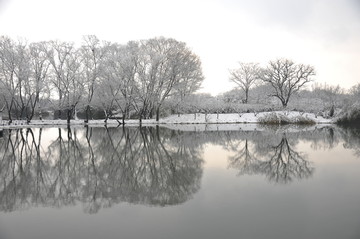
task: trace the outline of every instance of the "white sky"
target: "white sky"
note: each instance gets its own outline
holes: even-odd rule
[[[268,61],[281,57],[288,58],[298,63],[312,64],[317,71],[316,82],[342,86],[348,88],[360,82],[360,0],[198,0],[49,0],[0,0],[0,35],[6,35],[13,38],[22,37],[32,41],[52,40],[57,39],[76,42],[80,42],[83,35],[94,34],[103,40],[125,43],[130,40],[146,39],[158,36],[171,37],[184,42],[201,58],[205,79],[201,92],[208,92],[214,95],[229,90],[235,86],[229,82],[228,69],[236,67],[238,61],[249,62],[258,62],[264,67]]]

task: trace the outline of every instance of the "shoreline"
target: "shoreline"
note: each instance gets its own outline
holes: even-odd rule
[[[167,117],[160,118],[158,122],[154,119],[143,119],[141,124],[142,126],[163,125],[207,125],[230,124],[241,124],[243,125],[248,124],[271,125],[305,125],[299,121],[299,118],[307,120],[312,123],[308,125],[327,124],[335,124],[335,119],[328,119],[321,116],[318,116],[312,113],[306,113],[295,111],[273,111],[271,112],[248,113],[226,114],[211,114],[197,113],[177,115],[171,115]],[[67,121],[65,120],[33,120],[29,123],[24,120],[15,120],[9,125],[7,120],[2,120],[0,123],[0,129],[15,128],[37,127],[68,126]],[[86,124],[83,119],[69,121],[71,126],[107,126],[111,127],[120,126],[121,121],[109,119],[105,125],[104,119],[96,120],[90,120]],[[271,121],[270,123],[261,122],[261,120],[274,116],[281,120],[285,118],[289,121],[285,123]],[[137,119],[129,119],[125,121],[125,126],[139,126],[141,122]]]

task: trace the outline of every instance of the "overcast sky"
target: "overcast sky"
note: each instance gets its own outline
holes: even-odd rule
[[[229,90],[235,86],[229,82],[228,69],[236,67],[238,61],[247,62],[257,62],[264,66],[271,60],[282,57],[291,59],[296,62],[314,65],[317,72],[316,82],[342,86],[347,89],[360,82],[360,0],[205,0],[97,0],[0,0],[0,35],[6,35],[13,38],[22,37],[32,41],[52,40],[56,39],[76,42],[80,42],[83,35],[94,34],[100,39],[124,43],[130,40],[146,39],[159,36],[171,37],[184,42],[201,58],[205,80],[201,91],[216,94]]]

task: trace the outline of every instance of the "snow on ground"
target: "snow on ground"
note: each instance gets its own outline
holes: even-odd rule
[[[257,128],[256,124],[258,123],[260,118],[275,114],[278,116],[283,116],[294,122],[297,117],[302,117],[313,121],[318,124],[330,124],[334,123],[334,120],[321,117],[311,113],[304,113],[293,111],[278,111],[274,112],[249,113],[227,114],[199,114],[201,113],[191,114],[173,115],[160,119],[158,123],[153,119],[142,120],[142,126],[159,124],[163,125],[174,125],[171,127],[180,129],[183,128],[189,129],[189,126],[181,127],[181,124],[203,124],[200,126],[195,127],[195,130],[218,129],[220,125],[210,125],[213,124],[230,124],[227,126],[220,126],[223,128],[228,128],[247,129],[249,130]],[[67,124],[66,120],[33,120],[28,124],[22,120],[14,120],[10,126],[7,121],[0,121],[0,128],[32,127],[66,126]],[[90,126],[104,126],[104,120],[90,120],[88,124]],[[82,120],[71,120],[71,126],[84,126],[84,121]],[[119,125],[118,120],[107,120],[107,126],[115,126]],[[124,122],[128,125],[139,125],[139,120],[127,120]]]
[[[282,111],[277,111],[273,112],[249,113],[227,114],[186,114],[178,116],[179,115],[172,115],[166,118],[160,119],[159,123],[185,124],[213,124],[213,123],[217,124],[238,123],[259,123],[259,118],[264,117],[271,114],[275,114],[280,116],[284,116],[293,121],[297,117],[302,117],[307,119],[312,120],[316,123],[324,123],[329,124],[333,123],[333,120],[324,118],[311,113],[305,113],[294,111],[288,111],[290,112]]]

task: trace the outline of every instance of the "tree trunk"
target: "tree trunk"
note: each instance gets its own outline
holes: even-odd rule
[[[156,121],[158,122],[159,121],[160,107],[157,107],[156,112]]]
[[[12,122],[11,112],[12,108],[13,100],[10,105],[9,107],[7,100],[5,103],[6,103],[6,106],[8,113],[9,122],[7,123],[11,124]]]
[[[90,115],[90,105],[87,105],[86,110],[86,116],[84,122],[87,123],[88,123]]]
[[[57,119],[61,119],[62,112],[60,108],[58,111],[57,109],[58,114],[57,112]]]
[[[71,116],[71,109],[69,106],[67,109],[67,124],[69,125],[70,124]]]
[[[249,91],[247,88],[245,91],[245,99],[244,103],[247,104],[248,103],[248,99]]]

